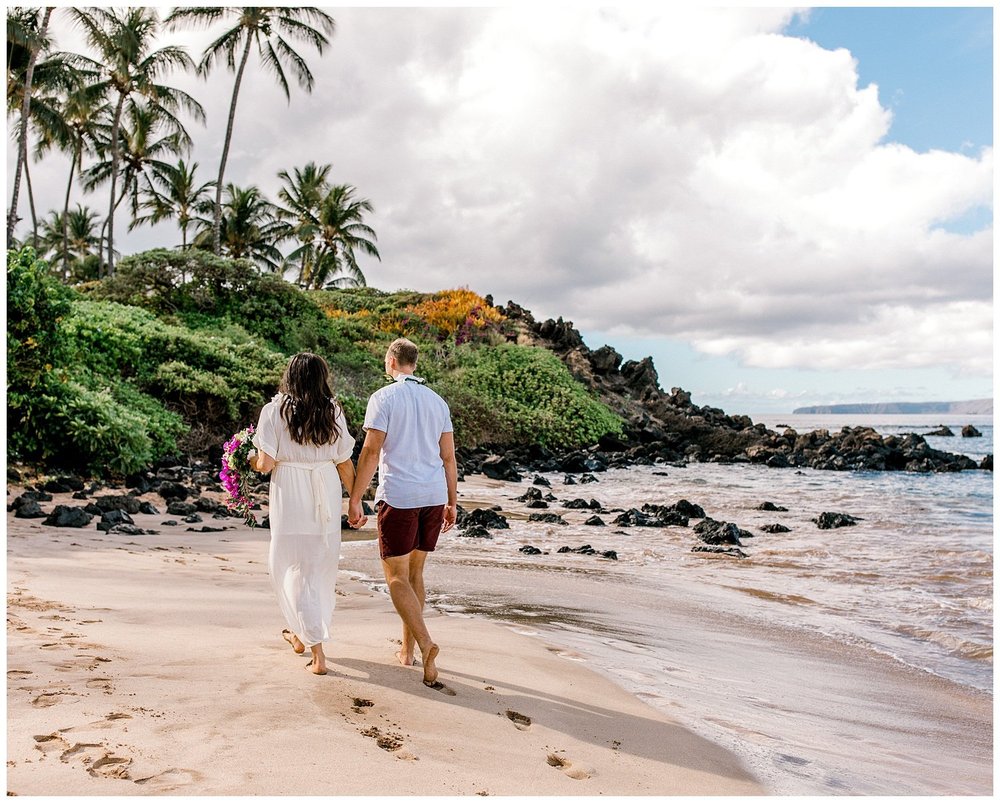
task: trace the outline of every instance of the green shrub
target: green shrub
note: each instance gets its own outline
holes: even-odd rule
[[[9,445],[12,456],[21,460],[35,460],[68,469],[100,474],[106,473],[127,474],[146,466],[153,460],[176,449],[176,439],[186,428],[178,415],[166,411],[160,403],[122,383],[97,391],[74,381],[63,382],[51,375],[30,394],[14,394],[8,397],[9,409],[15,409],[20,425],[9,433]]]
[[[148,391],[161,398],[172,408],[180,412],[189,424],[198,423],[220,432],[238,426],[275,389],[286,361],[282,355],[267,347],[241,329],[228,326],[214,331],[204,329],[194,330],[161,321],[148,311],[113,302],[76,301],[64,324],[68,353],[78,368],[87,369],[100,376],[131,379],[139,390]]]
[[[64,358],[59,324],[69,312],[69,300],[72,294],[51,277],[46,263],[36,258],[33,249],[24,248],[19,251],[9,251],[7,257],[7,389],[28,389],[39,383]]]
[[[498,443],[538,443],[545,446],[569,448],[593,444],[605,433],[621,434],[622,421],[575,380],[560,360],[552,353],[540,348],[505,344],[475,348],[463,347],[456,351],[458,369],[453,381],[458,381],[471,393],[484,400],[493,402],[497,413],[497,436],[505,440],[491,440]],[[470,405],[470,421],[466,424],[472,429],[479,415]],[[461,405],[456,414],[462,419]]]

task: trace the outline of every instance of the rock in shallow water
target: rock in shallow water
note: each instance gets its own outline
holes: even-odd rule
[[[850,526],[855,526],[860,519],[847,514],[830,512],[824,512],[817,518],[811,520],[817,524],[818,529],[833,529]]]
[[[753,534],[740,528],[736,524],[728,522],[720,522],[710,518],[706,518],[693,528],[702,541],[710,545],[731,544],[737,546],[742,546],[741,538],[752,538]]]
[[[775,523],[761,526],[760,530],[764,532],[774,534],[791,532],[790,528],[780,524]]]
[[[748,555],[740,549],[734,547],[708,546],[699,545],[692,548],[691,552],[699,553],[722,554],[747,559]]]

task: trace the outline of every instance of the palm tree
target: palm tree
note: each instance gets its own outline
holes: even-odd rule
[[[125,118],[119,129],[119,141],[121,189],[113,207],[112,215],[126,197],[130,198],[133,219],[139,214],[140,196],[151,190],[155,184],[167,181],[173,165],[163,157],[175,157],[191,145],[185,131],[176,129],[176,119],[163,114],[162,108],[148,103],[130,102],[123,117]],[[81,174],[84,189],[89,191],[113,178],[113,161],[109,157],[93,165]],[[112,150],[109,140],[99,144],[99,152],[104,156]],[[107,225],[107,219],[102,229],[102,239]]]
[[[18,152],[11,203],[8,215],[6,239],[9,245],[12,241],[14,229],[17,222],[17,209],[21,175],[27,160],[27,139],[34,72],[39,53],[47,47],[47,29],[54,7],[46,7],[41,22],[37,22],[38,9],[19,10],[21,14],[12,22],[8,20],[8,87],[10,83],[12,59],[14,54],[10,44],[17,43],[26,50],[28,55],[24,73],[18,141]]]
[[[293,176],[282,170],[278,175],[284,183],[277,196],[286,206],[278,210],[279,217],[290,222],[292,235],[303,244],[286,257],[286,265],[298,264],[298,284],[302,284],[307,276],[313,273],[315,265],[315,241],[319,228],[319,211],[324,197],[329,191],[328,175],[331,169],[330,165],[317,166],[314,162],[309,162],[303,169],[293,168]]]
[[[212,249],[218,256],[221,246],[222,193],[226,165],[233,131],[237,101],[251,47],[255,42],[263,66],[273,74],[289,101],[290,93],[285,71],[290,68],[301,87],[308,92],[312,91],[314,79],[304,59],[286,40],[291,39],[313,45],[320,55],[328,43],[327,34],[332,36],[335,26],[333,18],[316,7],[190,7],[175,9],[164,21],[171,30],[185,21],[208,26],[222,19],[235,20],[235,24],[207,47],[198,66],[198,73],[206,76],[216,61],[224,57],[228,68],[236,73],[223,149],[216,185]],[[237,51],[241,52],[237,66]]]
[[[102,139],[106,141],[109,137],[110,123],[110,109],[99,86],[84,83],[71,89],[60,99],[56,113],[58,125],[45,129],[36,147],[35,158],[40,159],[53,147],[58,147],[70,155],[70,167],[61,219],[67,227],[70,219],[69,207],[74,178],[77,171],[82,171],[84,153],[96,153]],[[64,233],[62,255],[64,263],[69,261],[68,229]]]
[[[144,197],[140,205],[141,209],[148,210],[148,214],[134,218],[129,230],[147,223],[153,225],[167,219],[176,219],[182,231],[182,250],[188,249],[187,233],[188,227],[192,221],[207,222],[198,215],[198,210],[210,204],[209,191],[214,185],[211,181],[199,185],[195,177],[198,163],[194,163],[188,167],[182,158],[177,164],[155,174],[149,185],[144,192]]]
[[[356,261],[355,251],[359,250],[380,260],[380,255],[375,244],[377,237],[375,231],[363,221],[364,215],[374,211],[372,204],[366,199],[354,199],[355,187],[345,184],[333,186],[320,204],[318,219],[318,237],[320,242],[315,261],[315,268],[311,276],[307,277],[307,285],[315,288],[347,286],[366,286],[365,278]]]
[[[111,149],[109,214],[107,220],[107,273],[112,276],[114,269],[114,224],[120,156],[119,130],[126,101],[142,95],[157,110],[157,114],[174,121],[178,131],[183,128],[175,114],[182,108],[199,120],[205,120],[204,111],[194,98],[182,91],[156,82],[160,75],[173,68],[189,69],[195,65],[183,48],[174,45],[152,50],[159,23],[155,9],[134,7],[122,10],[97,8],[87,11],[71,8],[70,13],[84,30],[89,44],[97,53],[101,68],[101,79],[97,85],[106,87],[115,104],[109,141]]]
[[[52,210],[47,220],[43,222],[39,252],[48,259],[51,266],[60,268],[64,279],[69,279],[72,274],[81,272],[80,267],[88,258],[97,256],[100,249],[100,239],[95,231],[99,215],[95,210],[77,204],[76,208],[67,214]]]
[[[265,198],[256,186],[241,188],[231,183],[225,187],[227,199],[223,206],[221,226],[221,244],[223,254],[233,259],[248,258],[271,272],[279,272],[282,256],[276,245],[289,236],[289,226],[278,218],[277,208]],[[197,247],[211,249],[214,236],[214,221],[205,220],[203,227],[197,233],[193,244]],[[210,211],[215,205],[205,204],[204,211]]]

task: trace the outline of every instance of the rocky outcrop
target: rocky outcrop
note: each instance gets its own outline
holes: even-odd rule
[[[560,468],[560,458],[551,454],[546,462],[515,462],[542,471],[603,470],[595,467],[575,468],[588,459],[600,458],[607,467],[669,463],[680,465],[690,462],[753,462],[776,468],[806,467],[827,470],[901,470],[921,472],[958,471],[991,467],[992,460],[978,464],[969,458],[932,449],[919,434],[884,437],[867,428],[846,428],[837,434],[824,430],[800,435],[789,428],[778,434],[742,415],[727,415],[722,409],[694,405],[688,392],[676,387],[667,392],[661,388],[659,376],[651,358],[623,361],[622,355],[607,345],[591,351],[571,322],[560,319],[537,322],[529,311],[510,301],[506,307],[498,308],[512,323],[519,343],[543,347],[555,353],[579,381],[592,390],[625,421],[623,437],[605,437],[594,447],[574,453],[570,468]]]

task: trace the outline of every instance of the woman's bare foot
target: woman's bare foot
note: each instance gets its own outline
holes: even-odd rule
[[[302,654],[305,650],[305,646],[296,635],[289,630],[286,629],[282,631],[282,636],[292,647],[296,654]]]
[[[438,671],[436,668],[435,661],[439,653],[439,649],[437,645],[432,643],[426,651],[422,650],[423,672],[423,681],[425,685],[434,686],[437,681]]]
[[[327,672],[325,661],[325,656],[321,644],[312,647],[312,659],[307,665],[311,672],[318,675],[325,675]]]
[[[404,655],[403,650],[395,652],[395,656],[401,665],[406,666],[415,666],[419,663],[415,657],[412,654],[408,656]]]

